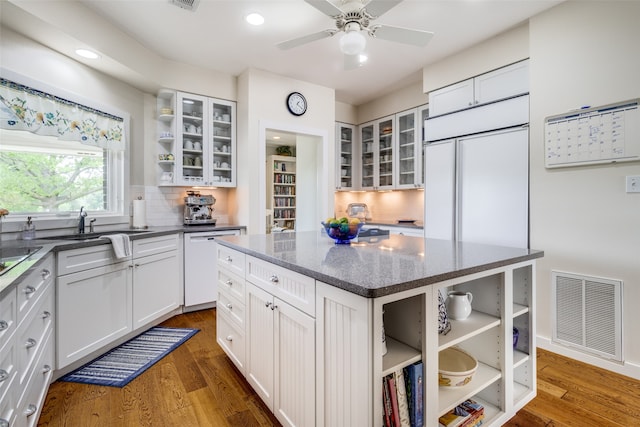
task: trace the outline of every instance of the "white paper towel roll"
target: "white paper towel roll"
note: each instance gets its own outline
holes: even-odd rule
[[[133,201],[133,206],[132,204],[133,211],[132,228],[146,228],[146,205],[144,200],[138,199]]]

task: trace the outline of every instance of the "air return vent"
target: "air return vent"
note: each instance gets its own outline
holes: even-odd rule
[[[553,306],[554,324],[553,341],[586,352],[605,358],[622,362],[622,323],[621,318],[622,282],[614,280],[553,271],[552,276],[553,295],[555,300]]]
[[[169,0],[169,3],[173,4],[179,7],[187,10],[194,11],[196,10],[200,2],[200,0]]]

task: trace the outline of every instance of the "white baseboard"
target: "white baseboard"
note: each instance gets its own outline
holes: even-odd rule
[[[628,376],[635,379],[640,380],[640,364],[628,362],[619,362],[602,358],[584,353],[563,345],[556,343],[545,337],[536,336],[537,346],[545,350],[592,365],[623,375]]]

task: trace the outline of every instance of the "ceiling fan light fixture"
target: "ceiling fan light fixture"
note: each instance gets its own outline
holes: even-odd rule
[[[366,39],[360,31],[349,31],[344,34],[340,39],[340,48],[343,53],[349,55],[357,55],[361,54],[364,50],[366,46]]]

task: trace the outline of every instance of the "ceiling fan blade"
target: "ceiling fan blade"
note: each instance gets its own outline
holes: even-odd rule
[[[425,46],[430,41],[434,34],[431,32],[421,30],[409,29],[386,25],[375,25],[370,30],[371,35],[376,38],[396,42],[418,46]]]
[[[327,0],[304,0],[305,2],[314,7],[321,12],[333,18],[343,13],[342,11],[334,5]]]
[[[344,69],[347,70],[352,70],[360,67],[364,65],[364,62],[360,61],[360,55],[349,55],[345,54],[344,57]]]
[[[283,50],[294,48],[301,45],[332,36],[338,31],[334,29],[328,29],[315,33],[282,42],[278,43],[277,47]]]
[[[365,9],[368,14],[374,18],[378,18],[379,17],[395,6],[404,0],[372,0],[365,5]]]

